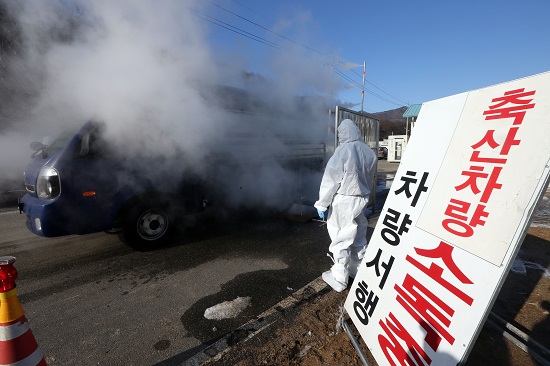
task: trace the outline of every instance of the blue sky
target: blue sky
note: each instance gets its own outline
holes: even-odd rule
[[[366,62],[366,73],[364,111],[377,112],[397,108],[403,105],[420,103],[550,70],[550,0],[511,1],[507,0],[420,1],[282,0],[211,0],[202,10],[213,52],[237,48],[247,70],[275,79],[277,75],[269,71],[268,60],[275,51],[285,53],[285,57],[300,59],[304,63],[318,68],[317,75],[338,79],[341,87],[330,90],[344,102],[356,104],[353,109],[360,109],[363,62]]]

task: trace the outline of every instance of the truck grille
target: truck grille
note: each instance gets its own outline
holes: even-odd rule
[[[31,184],[25,183],[25,187],[26,191],[30,193],[34,193],[35,191],[35,186]]]

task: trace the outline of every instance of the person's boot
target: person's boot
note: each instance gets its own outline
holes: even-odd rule
[[[341,292],[347,288],[349,274],[348,269],[348,258],[338,258],[333,266],[332,266],[330,271],[327,271],[322,274],[322,279],[333,288],[336,292]]]

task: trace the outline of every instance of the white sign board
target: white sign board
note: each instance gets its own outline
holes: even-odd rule
[[[346,300],[345,308],[379,365],[455,365],[466,358],[500,289],[528,229],[531,215],[547,186],[550,175],[550,72],[537,75],[437,100],[423,104],[415,128],[378,221],[356,279]]]

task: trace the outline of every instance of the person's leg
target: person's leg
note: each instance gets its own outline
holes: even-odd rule
[[[334,263],[330,271],[324,272],[322,278],[338,292],[344,290],[347,286],[349,275],[350,248],[354,243],[357,236],[358,226],[355,219],[362,211],[357,202],[358,197],[336,195],[331,205],[331,210],[327,222],[327,227],[331,240],[329,251],[333,254]]]
[[[353,242],[349,249],[350,250],[349,273],[350,277],[355,278],[359,267],[364,257],[365,251],[366,251],[367,241],[368,220],[364,214],[364,210],[368,203],[368,198],[355,198],[355,205],[356,209],[352,210],[355,212],[360,211],[359,215],[355,217],[354,221],[357,227],[356,234]]]

